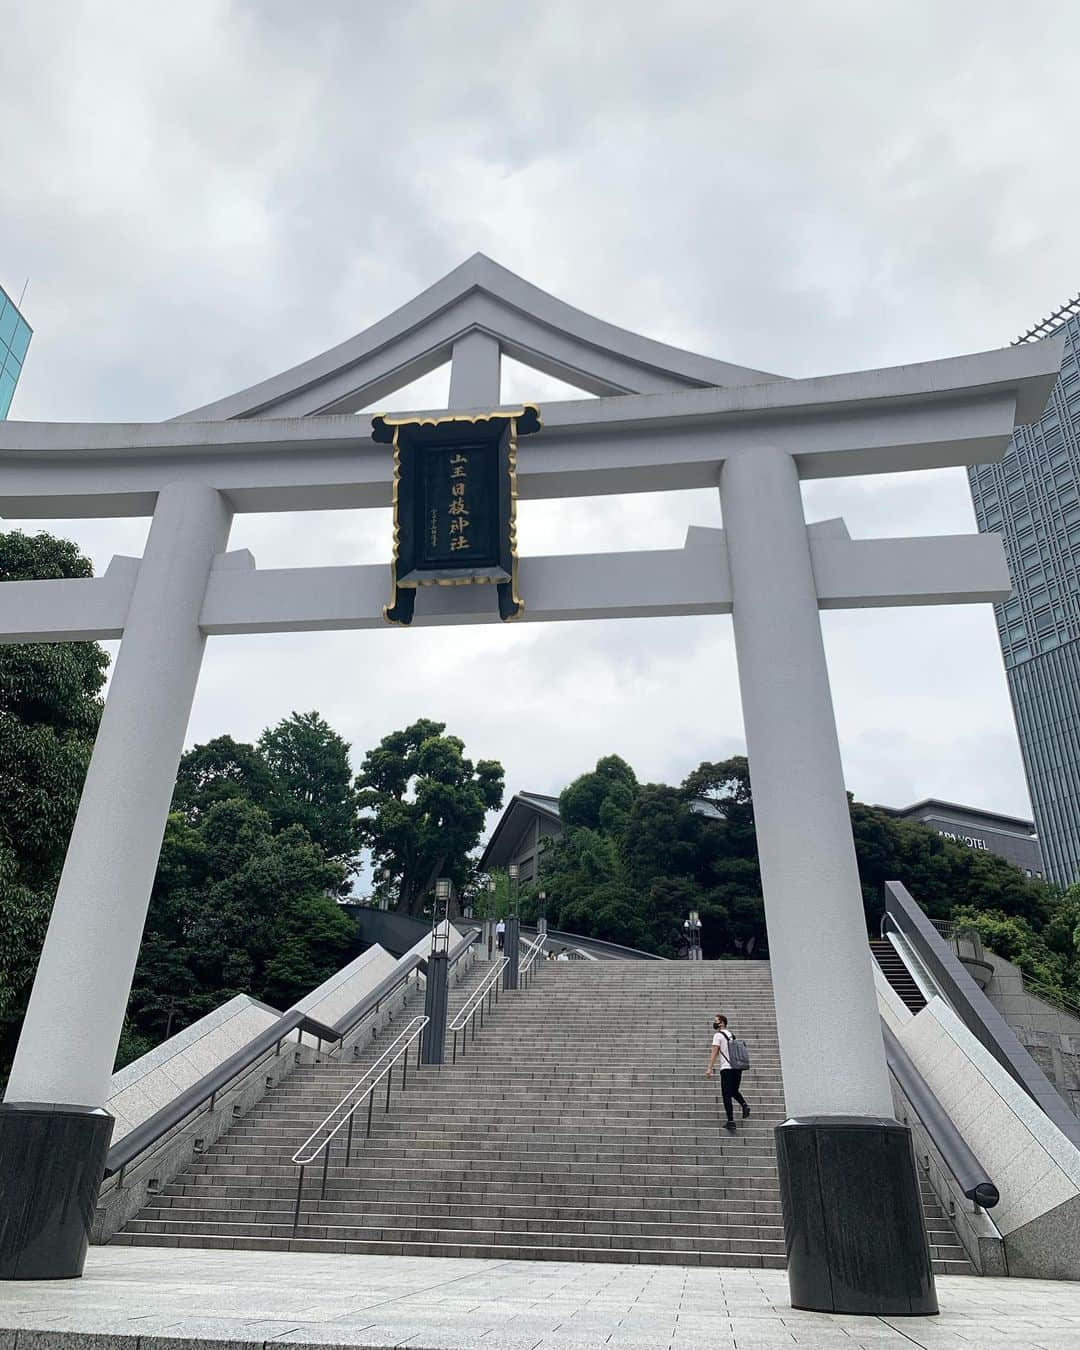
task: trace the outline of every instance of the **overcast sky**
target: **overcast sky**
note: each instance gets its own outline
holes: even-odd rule
[[[161,420],[267,377],[362,330],[479,250],[574,305],[638,332],[748,366],[801,377],[1001,347],[1078,289],[1075,65],[1080,10],[1069,2],[796,0],[735,4],[715,0],[386,3],[187,0],[181,8],[124,0],[24,0],[3,6],[0,48],[0,283],[16,296],[29,276],[24,312],[36,331],[11,416],[29,420]],[[473,754],[503,761],[509,790],[555,792],[605,753],[620,752],[645,779],[677,782],[698,763],[744,750],[730,619],[693,619],[211,639],[188,739],[250,738],[293,710],[317,708],[352,742],[355,760],[384,734],[421,715],[445,720]],[[931,794],[1017,814],[1030,810],[990,608],[829,613],[823,617],[848,785],[862,799],[900,805]],[[523,554],[679,545],[689,524],[719,524],[715,492],[522,505],[519,535]],[[854,536],[952,533],[975,528],[963,471],[811,484],[804,490],[810,519],[844,514]],[[387,561],[388,512],[237,517],[230,546],[251,548],[262,566]],[[140,552],[147,521],[40,523],[80,542],[101,570],[113,553]],[[568,397],[554,382],[515,367],[504,372],[504,397]],[[398,400],[401,407],[444,403],[448,379],[437,373]]]

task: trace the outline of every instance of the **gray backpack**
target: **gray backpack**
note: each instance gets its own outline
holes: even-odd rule
[[[750,1068],[751,1061],[746,1043],[742,1040],[732,1036],[727,1045],[726,1052],[729,1063],[732,1070],[745,1070]]]

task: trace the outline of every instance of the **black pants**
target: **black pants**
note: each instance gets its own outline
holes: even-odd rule
[[[497,934],[497,945],[500,952],[504,950],[504,945],[505,935],[502,931]]]
[[[742,1070],[721,1069],[720,1074],[721,1093],[726,1117],[729,1122],[733,1120],[733,1101],[739,1102],[741,1106],[746,1107],[747,1103],[741,1094],[740,1089]]]

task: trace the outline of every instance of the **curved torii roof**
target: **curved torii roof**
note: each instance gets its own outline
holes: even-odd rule
[[[391,393],[449,360],[456,342],[476,331],[495,339],[504,354],[594,394],[654,393],[708,387],[761,384],[781,377],[672,347],[597,319],[543,291],[478,252],[418,296],[356,336],[280,374],[227,397],[181,415],[176,420],[211,421],[258,417],[297,417],[354,412]]]

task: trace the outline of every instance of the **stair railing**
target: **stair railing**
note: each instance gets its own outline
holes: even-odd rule
[[[490,971],[449,1025],[449,1030],[453,1032],[452,1063],[456,1064],[460,1036],[463,1059],[466,1053],[469,1040],[475,1041],[478,1027],[482,1029],[486,1012],[490,1016],[499,1000],[502,973],[510,962],[504,957]],[[537,960],[543,951],[545,940],[544,935],[539,935],[526,951],[519,965],[519,990],[527,989],[534,973]]]
[[[449,1030],[453,1032],[452,1063],[456,1064],[460,1033],[462,1037],[462,1055],[465,1056],[470,1030],[472,1041],[476,1040],[477,1018],[482,1029],[486,1002],[488,1015],[492,1013],[498,1001],[502,974],[509,962],[506,957],[494,964],[492,968],[449,1025]]]
[[[429,1020],[425,1015],[414,1018],[312,1133],[291,1159],[299,1168],[298,1184],[293,1226],[294,1236],[298,1229],[306,1168],[321,1155],[323,1160],[320,1200],[325,1200],[329,1164],[333,1142],[340,1130],[347,1126],[345,1166],[350,1164],[356,1112],[367,1102],[366,1137],[371,1137],[374,1093],[385,1079],[386,1085],[384,1114],[390,1111],[393,1070],[401,1063],[401,1090],[406,1091],[409,1057],[412,1045],[416,1044],[418,1070],[420,1065],[422,1037]],[[322,1134],[340,1112],[340,1117],[327,1134]]]
[[[543,952],[545,943],[545,936],[541,933],[527,950],[525,955],[519,966],[519,987],[524,989],[528,987],[538,959]]]
[[[997,1187],[927,1083],[888,1024],[882,1018],[881,1025],[888,1068],[963,1194],[982,1209],[991,1209],[999,1203],[1000,1195]]]

